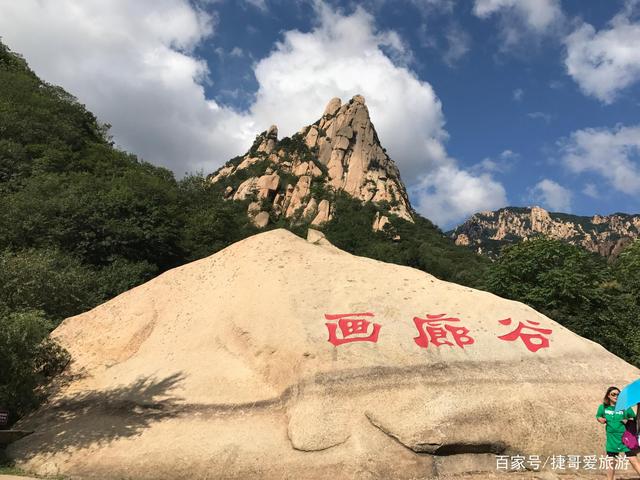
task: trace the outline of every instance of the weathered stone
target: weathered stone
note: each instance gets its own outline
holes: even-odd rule
[[[321,232],[320,231],[315,229],[309,228],[308,230],[307,237],[307,241],[310,243],[315,244],[320,242],[320,240],[324,239],[325,235]]]
[[[413,223],[414,221],[411,215],[404,207],[404,206],[400,204],[401,205],[391,207],[390,212],[391,213],[395,215],[408,221]]]
[[[247,212],[250,215],[254,215],[261,211],[261,207],[260,202],[255,201],[257,202],[252,202],[248,205]]]
[[[285,191],[283,200],[282,200],[281,204],[283,211],[285,211],[289,204],[293,194],[294,190],[294,186],[290,184],[288,184]]]
[[[231,166],[224,167],[219,170],[216,174],[217,175],[212,176],[209,180],[211,183],[215,183],[221,179],[222,178],[229,176],[235,169],[235,167],[231,165]]]
[[[608,216],[581,217],[577,216],[570,217],[565,214],[561,216],[549,212],[542,208],[536,206],[523,210],[502,209],[496,212],[478,212],[452,233],[452,238],[457,242],[463,235],[462,243],[468,241],[476,251],[482,250],[489,256],[496,256],[498,252],[495,241],[507,243],[539,236],[543,236],[583,247],[587,250],[612,259],[618,255],[624,246],[640,236],[640,215],[615,214]],[[490,244],[484,244],[487,239]]]
[[[310,174],[311,172],[312,177],[320,177],[323,175],[322,171],[315,163],[311,163],[311,169]]]
[[[307,173],[309,169],[309,163],[306,162],[302,162],[293,169],[293,174],[297,176],[301,176],[307,174]]]
[[[306,145],[310,148],[314,148],[316,145],[318,137],[318,131],[317,127],[313,126],[311,126],[308,131],[306,135],[305,140]]]
[[[323,115],[323,116],[327,116],[327,115],[331,116],[335,114],[339,109],[341,106],[341,99],[337,97],[333,97],[329,102],[325,108]]]
[[[362,198],[364,202],[368,202],[372,201],[376,193],[376,191],[375,184],[368,182],[362,187],[361,194],[361,198]]]
[[[312,222],[312,225],[320,225],[330,220],[331,216],[330,215],[330,205],[328,200],[324,199],[319,202],[318,208],[318,212],[316,216]]]
[[[259,228],[263,228],[268,225],[269,221],[269,213],[264,211],[259,213],[253,218],[253,222],[255,226]]]
[[[233,192],[233,187],[229,186],[227,186],[223,194],[223,198],[228,199],[231,195]]]
[[[338,190],[343,190],[359,200],[379,202],[387,201],[396,205],[394,213],[409,221],[413,221],[405,188],[400,179],[398,170],[377,141],[375,129],[371,123],[364,98],[357,94],[349,104],[342,105],[333,115],[323,117],[324,127],[330,140],[318,139],[320,162],[328,167],[329,185]],[[374,188],[369,182],[377,178],[385,179]]]
[[[386,225],[390,223],[388,217],[383,215],[381,217],[378,211],[376,214],[373,222],[372,229],[375,231],[384,231],[385,224]]]
[[[292,479],[301,480],[390,479],[399,480],[449,478],[482,480],[549,478],[540,472],[521,472],[512,477],[497,475],[495,454],[531,456],[601,455],[605,428],[592,418],[608,384],[622,386],[640,377],[640,371],[595,343],[580,337],[526,305],[488,293],[439,280],[423,271],[364,258],[300,238],[285,230],[273,230],[245,239],[210,256],[169,271],[82,314],[66,319],[51,336],[70,352],[72,361],[45,405],[21,420],[20,428],[37,432],[9,446],[6,454],[22,470],[74,478],[158,480],[220,478]],[[458,346],[447,331],[448,345],[427,344],[425,324],[417,330],[414,320],[440,313],[454,317],[472,341]],[[324,315],[371,310],[373,317],[349,317],[363,322],[366,334],[347,336],[353,343],[327,342],[331,327],[342,333],[336,321]],[[541,333],[532,347],[523,335],[511,340],[502,338],[528,319],[551,333]],[[379,324],[378,341],[364,341],[374,330]]]
[[[307,219],[311,219],[314,218],[317,213],[317,209],[318,209],[316,200],[315,198],[311,198],[309,202],[307,204],[303,212],[303,218]]]
[[[242,183],[241,183],[233,197],[233,200],[243,200],[247,198],[248,195],[257,194],[258,188],[257,184],[258,180],[258,177],[251,177]]]
[[[259,178],[257,182],[258,194],[259,198],[266,198],[270,196],[270,192],[274,192],[278,190],[280,179],[279,175],[276,173],[271,173],[273,174],[264,175]]]
[[[349,139],[346,137],[337,137],[337,138],[334,143],[334,147],[335,149],[346,150],[349,146]]]
[[[469,246],[471,242],[470,241],[468,236],[464,234],[460,234],[455,240],[455,244],[457,245],[464,246]]]
[[[318,158],[321,164],[327,165],[331,157],[332,153],[332,145],[330,141],[325,138],[321,138],[322,142],[320,143],[319,152]]]
[[[346,125],[346,126],[341,127],[336,134],[336,135],[340,137],[344,137],[350,140],[353,136],[353,130],[350,125]],[[340,147],[335,147],[338,148]]]
[[[247,168],[257,162],[261,160],[261,158],[259,157],[254,157],[248,156],[237,166],[236,171],[242,170]]]
[[[277,142],[278,130],[276,125],[271,125],[267,131],[262,142],[258,148],[258,152],[271,153],[274,149]]]
[[[342,162],[344,155],[344,151],[336,149],[331,152],[331,158],[327,166],[330,183],[334,188],[341,188],[343,185],[342,179],[344,170]]]
[[[285,214],[286,219],[293,216],[298,209],[304,206],[303,202],[309,194],[311,182],[311,177],[306,175],[300,177],[295,187]]]

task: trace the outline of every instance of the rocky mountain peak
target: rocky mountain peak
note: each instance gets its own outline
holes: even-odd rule
[[[379,204],[387,213],[412,221],[411,208],[405,187],[400,178],[399,170],[381,145],[363,96],[356,95],[344,105],[339,97],[329,101],[321,117],[314,124],[304,127],[295,135],[278,140],[278,128],[274,125],[259,135],[247,154],[232,160],[209,177],[212,183],[222,182],[225,186],[225,198],[236,200],[253,199],[247,211],[255,220],[256,225],[263,226],[282,216],[293,221],[308,220],[317,225],[330,220],[333,212],[332,195],[341,190],[359,200]],[[387,225],[385,221],[372,219],[372,225]],[[234,183],[234,178],[244,179]]]

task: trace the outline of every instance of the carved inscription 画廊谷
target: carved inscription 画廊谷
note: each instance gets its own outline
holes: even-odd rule
[[[422,349],[445,346],[463,349],[476,343],[471,331],[462,323],[461,319],[443,314],[427,314],[424,318],[415,316],[413,319],[418,335],[413,341]],[[364,312],[364,313],[324,314],[329,335],[328,341],[336,347],[347,343],[364,342],[377,343],[383,324],[373,322],[374,313]],[[528,350],[534,353],[541,349],[549,348],[549,338],[552,333],[552,329],[540,327],[540,322],[526,320],[523,322],[519,321],[516,327],[502,335],[496,336],[498,340],[509,342],[519,342]],[[512,318],[497,320],[500,325],[512,327]]]

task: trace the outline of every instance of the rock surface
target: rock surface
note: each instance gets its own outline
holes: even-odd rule
[[[476,214],[449,234],[458,245],[468,246],[479,253],[496,256],[503,245],[529,239],[541,235],[579,246],[603,256],[615,258],[627,244],[640,236],[640,215],[615,214],[607,216],[584,217],[557,213],[551,213],[542,208],[536,206],[529,208],[518,208],[510,207],[494,211],[481,212]]]
[[[264,479],[441,478],[494,468],[493,453],[533,455],[600,455],[604,444],[604,430],[592,417],[608,385],[624,385],[639,376],[640,372],[598,345],[576,335],[527,306],[487,293],[441,281],[421,271],[355,256],[339,250],[311,231],[309,242],[281,229],[247,238],[207,258],[176,268],[79,316],[66,319],[52,335],[72,353],[73,361],[50,403],[18,425],[37,432],[9,447],[8,454],[27,472],[68,475],[84,479],[134,478],[139,480],[187,478]],[[525,328],[550,329],[528,345],[523,337],[509,337],[521,322]],[[494,471],[473,478],[494,478]],[[359,314],[340,320],[337,314]]]
[[[267,226],[269,222],[269,213],[265,212],[259,212],[252,220],[255,226],[259,228],[263,228]]]
[[[261,199],[267,198],[271,199],[275,217],[282,215],[293,222],[312,218],[315,226],[330,219],[331,202],[326,206],[321,203],[336,192],[341,190],[361,201],[384,205],[390,213],[413,222],[412,211],[406,191],[397,167],[382,147],[370,118],[364,97],[357,95],[344,105],[339,98],[332,99],[327,105],[321,118],[312,125],[303,128],[290,139],[278,141],[276,125],[258,136],[251,150],[244,156],[228,163],[208,178],[211,183],[232,182],[236,175],[244,180],[226,188],[224,197],[240,201],[256,196]],[[296,192],[287,192],[292,177],[297,178],[293,183]],[[245,169],[252,169],[249,178],[243,174]],[[311,215],[311,210],[318,210],[318,214]],[[289,179],[286,183],[280,180],[285,177]],[[320,196],[319,191],[330,194]],[[315,206],[307,208],[312,201]]]

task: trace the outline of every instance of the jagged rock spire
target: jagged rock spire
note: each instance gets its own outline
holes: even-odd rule
[[[333,98],[327,105],[321,120],[301,131],[305,136],[305,141],[310,148],[317,148],[319,161],[327,166],[330,185],[337,190],[343,190],[351,195],[364,201],[382,202],[387,200],[392,206],[392,211],[405,219],[411,220],[409,200],[396,165],[388,156],[380,144],[375,128],[371,122],[365,99],[362,95],[355,95],[348,104],[342,105],[339,98]]]
[[[334,206],[326,198],[314,197],[314,185],[320,184],[323,189],[341,190],[362,201],[384,204],[390,213],[397,215],[409,221],[413,221],[409,200],[397,167],[380,144],[375,128],[371,122],[365,99],[362,95],[356,95],[344,105],[339,97],[329,101],[321,118],[312,125],[303,128],[291,139],[278,140],[278,131],[275,124],[257,137],[251,150],[235,164],[231,161],[210,178],[215,183],[255,164],[266,161],[269,165],[260,176],[253,176],[236,186],[225,187],[225,197],[240,201],[253,194],[263,205],[266,198],[272,201],[271,211],[277,216],[283,215],[287,218],[303,218],[316,225],[330,220]],[[249,214],[255,215],[261,210],[257,201],[250,205]],[[282,176],[290,180],[292,174],[298,178],[294,184],[279,181]],[[296,144],[305,151],[300,151],[298,147],[292,148]]]

